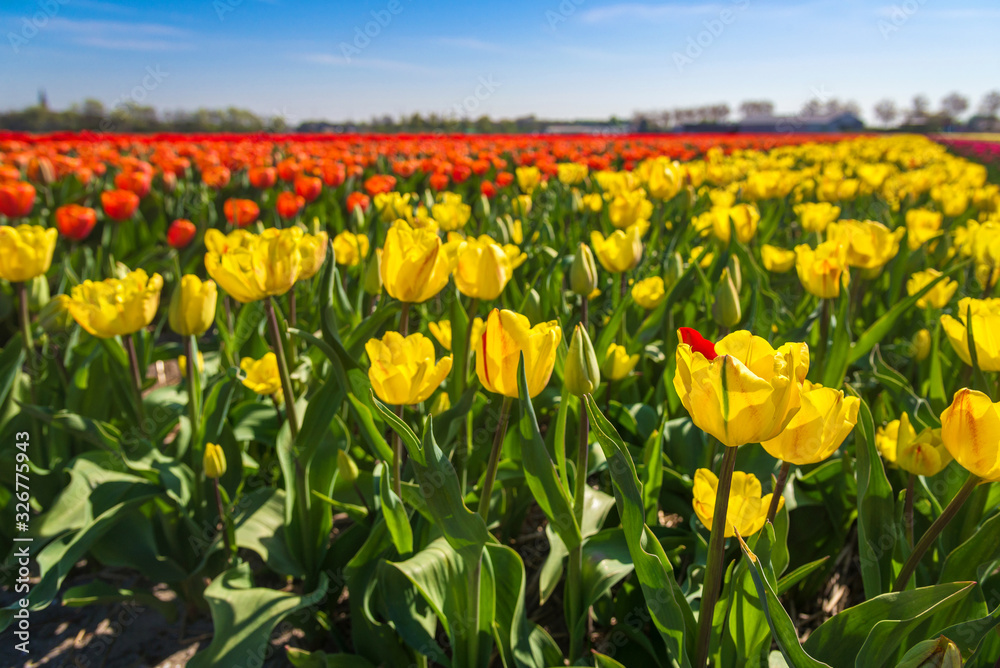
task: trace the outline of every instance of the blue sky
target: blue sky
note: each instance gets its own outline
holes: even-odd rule
[[[631,117],[632,112],[726,102],[735,109],[742,99],[774,100],[779,111],[793,112],[815,96],[857,100],[867,113],[878,99],[889,97],[904,105],[917,93],[925,93],[935,106],[951,90],[968,95],[974,106],[985,92],[1000,87],[1000,5],[993,0],[901,0],[880,3],[851,0],[701,0],[665,2],[616,2],[612,0],[510,0],[502,2],[445,2],[438,0],[373,0],[369,2],[296,2],[292,0],[152,0],[131,4],[105,0],[5,0],[0,7],[0,109],[31,104],[44,87],[52,107],[61,108],[90,96],[112,105],[132,97],[163,110],[240,106],[265,115],[282,115],[292,124],[313,118],[366,120],[376,114],[438,113],[443,115],[513,117],[531,113],[548,118]]]

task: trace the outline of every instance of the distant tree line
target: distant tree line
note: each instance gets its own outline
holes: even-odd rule
[[[659,132],[700,125],[717,126],[729,123],[734,111],[726,103],[635,113],[630,120],[617,119],[560,121],[541,119],[531,115],[513,119],[493,119],[484,115],[474,119],[441,114],[380,115],[366,121],[331,122],[324,120],[307,120],[294,126],[281,116],[260,116],[248,110],[236,108],[157,112],[155,108],[130,102],[108,108],[99,100],[87,99],[62,111],[50,109],[43,92],[37,104],[21,109],[0,112],[0,129],[29,132],[74,131],[88,130],[96,132],[211,132],[234,133],[289,132],[465,133],[542,133],[557,124],[564,131],[579,127],[583,130],[596,127],[643,132]],[[1000,131],[1000,90],[985,94],[975,113],[964,122],[963,117],[970,108],[970,99],[956,92],[945,96],[935,111],[926,95],[916,95],[907,106],[899,106],[891,99],[881,100],[873,106],[874,117],[882,128],[919,132],[932,132],[964,128],[981,131]],[[852,101],[815,97],[804,104],[797,116],[808,118],[850,113],[860,117],[860,106]],[[741,102],[738,109],[741,119],[750,119],[774,116],[773,102],[760,99]]]

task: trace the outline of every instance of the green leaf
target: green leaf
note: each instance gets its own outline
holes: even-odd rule
[[[286,654],[290,664],[296,668],[376,668],[373,664],[363,657],[351,654],[328,654],[321,650],[313,652],[308,652],[298,648],[286,647]]]
[[[834,616],[814,631],[803,645],[811,654],[835,666],[877,667],[886,665],[895,654],[906,635],[928,617],[960,601],[974,589],[976,583],[949,583],[878,596]]]
[[[413,538],[412,531],[406,511],[401,499],[391,489],[387,474],[387,466],[381,462],[375,468],[374,479],[378,487],[377,492],[381,502],[383,517],[388,527],[392,541],[398,553],[404,556],[413,551]]]
[[[519,403],[520,414],[519,421],[519,429],[521,440],[521,455],[526,483],[540,508],[546,516],[562,540],[567,549],[571,550],[580,544],[581,538],[580,528],[574,515],[572,498],[562,484],[541,436],[529,394],[524,364],[524,357],[522,353],[518,367]],[[587,475],[584,471],[576,475]]]
[[[944,279],[947,275],[942,275],[933,280],[918,292],[898,302],[866,330],[851,347],[847,362],[852,363],[868,354],[875,345],[884,340],[891,330],[897,319],[905,313],[909,312],[919,299],[931,290],[940,281]]]
[[[793,587],[809,575],[821,567],[828,561],[829,557],[827,556],[803,565],[784,576],[779,579],[777,583],[776,592],[779,597],[785,594]]]
[[[189,668],[206,668],[211,666],[238,665],[248,657],[263,656],[273,630],[284,617],[298,610],[317,604],[326,593],[328,580],[325,573],[320,573],[316,589],[311,593],[301,596],[265,587],[253,587],[250,564],[243,563],[223,572],[205,589],[204,596],[211,610],[214,632],[211,644],[195,655],[188,663]]]
[[[740,546],[747,560],[748,569],[754,582],[758,597],[762,601],[767,601],[763,610],[775,640],[789,668],[831,668],[829,665],[813,658],[800,644],[794,625],[778,599],[775,589],[775,577],[770,565],[762,563],[741,538],[738,538]],[[768,532],[769,539],[773,539],[773,527],[765,523],[764,531]],[[845,664],[836,664],[838,668]]]
[[[950,552],[945,559],[939,579],[940,583],[976,580],[980,577],[978,571],[983,565],[988,564],[1000,558],[1000,514],[996,514],[985,522],[963,543]]]
[[[11,337],[0,355],[0,405],[3,404],[21,370],[25,360],[25,356],[22,341],[19,333]]]
[[[850,361],[849,354],[851,350],[851,334],[849,325],[850,315],[850,296],[848,291],[842,289],[838,301],[836,328],[833,333],[833,342],[823,361],[822,384],[827,387],[839,388],[842,383]]]
[[[899,531],[896,525],[894,496],[875,445],[875,426],[870,409],[854,388],[847,384],[846,389],[861,401],[856,431],[858,532],[860,567],[866,597],[872,598],[891,588],[893,580],[892,563],[893,548],[899,538]]]
[[[122,589],[100,580],[95,580],[88,583],[68,588],[61,597],[62,605],[69,607],[80,607],[97,604],[106,605],[124,602],[134,602],[143,607],[148,607],[156,610],[170,625],[176,621],[177,609],[173,603],[159,599],[151,591]]]
[[[286,503],[286,492],[280,489],[263,488],[246,491],[239,499],[239,512],[233,519],[235,531],[235,542],[240,547],[254,551],[263,558],[268,567],[280,574],[295,577],[305,577],[305,568],[288,552],[286,533],[288,528],[285,522],[284,511]],[[221,535],[215,541],[221,541]]]
[[[689,606],[676,582],[670,562],[651,530],[645,524],[642,492],[633,461],[619,435],[598,408],[592,396],[586,394],[585,399],[592,430],[605,453],[614,484],[616,501],[635,571],[643,590],[651,617],[667,648],[672,665],[686,668],[690,667],[689,652],[695,631],[695,623]]]

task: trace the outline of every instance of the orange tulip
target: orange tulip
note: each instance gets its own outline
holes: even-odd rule
[[[241,228],[246,227],[256,221],[259,215],[259,206],[251,200],[230,198],[225,201],[224,206],[224,213],[229,223]]]
[[[101,198],[102,206],[106,215],[113,220],[120,222],[130,219],[133,215],[138,207],[140,199],[137,194],[129,190],[120,190],[105,191],[101,193]]]
[[[306,202],[305,198],[290,191],[285,191],[278,195],[276,203],[276,210],[279,216],[285,219],[289,219],[295,217],[300,211]]]
[[[69,204],[56,209],[55,215],[58,229],[62,235],[77,241],[81,241],[89,235],[96,223],[96,213],[94,209],[76,204]]]
[[[299,175],[295,180],[294,184],[295,192],[307,202],[311,202],[317,199],[322,191],[323,182],[320,178],[304,175]]]
[[[35,187],[25,181],[0,185],[0,213],[11,218],[17,218],[29,215],[33,209],[36,192]]]

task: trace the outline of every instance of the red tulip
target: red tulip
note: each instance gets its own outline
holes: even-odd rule
[[[295,192],[307,202],[311,202],[318,198],[322,191],[323,182],[320,178],[304,175],[300,175],[295,178],[294,184]]]
[[[436,173],[431,175],[429,182],[432,189],[437,190],[442,190],[448,187],[449,179],[448,174]]]
[[[492,182],[488,180],[484,180],[480,185],[481,194],[488,198],[488,199],[492,199],[496,194],[496,188]]]
[[[278,195],[276,203],[276,209],[279,216],[285,219],[289,219],[295,217],[306,203],[305,198],[290,191],[285,191]]]
[[[185,219],[177,219],[172,222],[167,231],[167,241],[170,246],[176,249],[181,249],[190,244],[196,234],[197,230],[196,226],[189,220]]]
[[[202,174],[202,180],[208,186],[216,189],[220,189],[228,185],[231,177],[231,173],[229,169],[224,166],[219,165],[205,169]]]
[[[693,351],[702,353],[708,360],[716,359],[717,355],[714,343],[706,339],[695,329],[686,327],[682,327],[678,330],[681,340],[681,342],[690,345]]]
[[[138,207],[140,199],[137,194],[129,190],[120,190],[105,191],[101,193],[101,198],[102,206],[106,215],[113,220],[120,222],[127,220],[132,217]]]
[[[251,200],[230,198],[225,201],[224,206],[224,213],[229,223],[241,227],[245,227],[256,221],[259,215],[259,206]]]
[[[347,200],[347,207],[349,212],[353,212],[356,207],[360,207],[363,212],[368,210],[370,203],[370,198],[363,193],[357,192],[353,192],[348,195]]]
[[[369,196],[373,196],[376,194],[388,192],[394,189],[396,182],[396,178],[390,175],[374,175],[365,180],[364,187]]]
[[[510,172],[499,172],[496,176],[495,181],[497,186],[502,188],[512,183],[514,179],[514,175]]]
[[[132,170],[122,172],[116,175],[114,181],[117,188],[130,191],[142,198],[146,196],[149,192],[151,187],[151,175],[145,172]]]
[[[82,206],[78,204],[70,204],[56,208],[55,215],[58,229],[62,235],[77,241],[82,241],[90,234],[96,223],[96,212],[93,208]]]
[[[346,167],[341,163],[324,163],[322,170],[322,177],[327,186],[335,188],[343,184],[346,179]]]
[[[276,183],[277,173],[273,167],[254,167],[249,170],[248,174],[250,183],[256,188],[261,189],[266,189],[272,187]]]
[[[36,192],[34,186],[26,182],[16,182],[0,185],[0,213],[11,218],[17,218],[29,215],[33,209]]]

